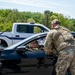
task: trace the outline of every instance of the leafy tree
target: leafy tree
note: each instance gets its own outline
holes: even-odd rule
[[[26,11],[20,12],[16,9],[10,10],[12,9],[0,9],[0,31],[11,31],[12,27],[12,24],[15,22],[31,22],[40,23],[48,27],[49,29],[50,27],[51,21],[56,18],[60,20],[62,26],[64,26],[68,28],[72,31],[75,31],[75,19],[70,19],[70,17],[66,17],[62,15],[64,14],[60,14],[52,12],[48,10],[46,10],[45,9],[44,14],[39,12],[24,12]]]
[[[39,23],[42,15],[42,14],[38,12],[34,13],[36,12],[32,13],[32,18],[36,21],[34,22]]]
[[[12,22],[10,20],[8,23],[5,24],[7,25],[3,25],[3,27],[2,31],[11,31],[12,29]]]
[[[28,23],[31,22],[35,23],[35,20],[33,18],[29,18],[27,21]]]

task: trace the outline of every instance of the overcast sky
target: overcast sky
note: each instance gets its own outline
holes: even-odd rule
[[[0,0],[0,9],[18,9],[18,11],[26,11],[35,12],[39,12],[44,13],[45,10],[49,10],[53,12],[60,13],[61,13],[66,16],[70,16],[71,18],[75,18],[75,8],[74,10],[75,6],[75,0]]]

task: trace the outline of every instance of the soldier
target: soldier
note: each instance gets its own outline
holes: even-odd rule
[[[30,43],[30,45],[31,49],[35,51],[39,50],[43,50],[44,48],[44,46],[40,45],[39,44],[37,40],[36,40]],[[40,68],[41,66],[42,65],[47,68],[46,64],[45,63],[45,59],[43,58],[37,58],[37,68]]]
[[[67,28],[60,26],[60,21],[57,19],[56,19],[52,21],[51,26],[52,30],[49,30],[51,31],[47,34],[46,39],[44,43],[44,49],[46,54],[48,55],[53,53],[53,52],[57,55],[58,52],[58,57],[56,65],[56,75],[65,75],[68,68],[69,67],[71,74],[71,75],[75,75],[75,48],[74,44],[75,46],[74,42],[74,38],[70,31],[70,30],[67,29]]]

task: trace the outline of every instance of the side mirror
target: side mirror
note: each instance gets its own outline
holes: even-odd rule
[[[19,48],[18,46],[16,50],[18,54],[21,53],[25,52],[25,46],[20,46]]]
[[[17,49],[21,49],[22,48],[23,49],[27,47],[24,46],[21,46],[17,47]]]
[[[21,57],[26,58],[28,56],[24,53],[27,51],[25,46],[19,46],[21,47],[17,47],[16,51]]]
[[[25,56],[25,52],[27,51],[25,46],[19,46],[21,47],[17,47],[16,52],[22,57],[26,58],[28,56]]]

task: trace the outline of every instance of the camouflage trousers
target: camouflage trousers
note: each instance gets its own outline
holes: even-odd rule
[[[71,49],[67,49],[69,50],[63,50],[59,52],[58,61],[57,59],[56,68],[56,75],[65,75],[68,68],[69,67],[71,74],[71,75],[75,75],[75,50]]]

